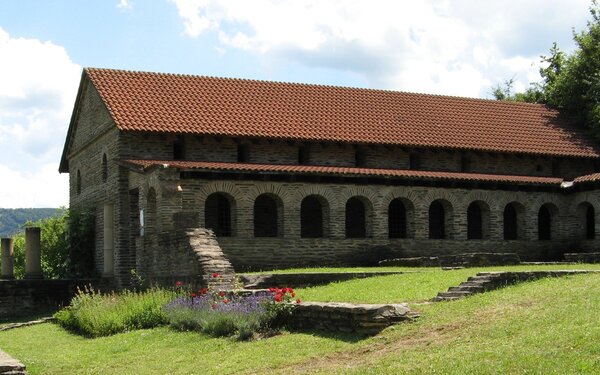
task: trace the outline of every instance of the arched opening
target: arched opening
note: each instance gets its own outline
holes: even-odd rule
[[[515,240],[524,238],[524,233],[523,233],[525,225],[524,220],[524,206],[517,202],[511,202],[506,205],[504,209],[503,216],[503,236],[504,240]]]
[[[254,237],[279,237],[281,232],[280,223],[280,219],[283,215],[282,210],[282,205],[278,197],[272,194],[262,194],[255,199],[254,206]]]
[[[317,195],[309,195],[302,200],[301,205],[301,238],[316,238],[325,237],[327,232],[328,212],[328,206],[327,202],[324,198]]]
[[[232,214],[233,199],[222,193],[213,193],[206,198],[205,205],[205,226],[213,231],[217,237],[229,237],[233,235]]]
[[[345,219],[345,230],[346,238],[365,238],[369,235],[368,221],[369,211],[370,207],[366,198],[358,197],[352,197],[346,202]]]
[[[467,213],[467,239],[485,239],[489,237],[489,218],[490,210],[488,205],[482,201],[475,201],[468,206]]]
[[[396,198],[391,201],[388,207],[388,232],[389,238],[409,238],[408,219],[409,211],[404,201],[400,198]]]
[[[76,175],[76,193],[78,196],[81,192],[82,188],[82,180],[80,170],[77,170]]]
[[[547,203],[541,206],[538,212],[538,240],[551,240],[553,236],[553,230],[555,225],[554,221],[554,217],[557,211],[556,207],[551,204]]]
[[[451,238],[451,221],[452,207],[450,203],[444,200],[434,200],[429,207],[429,239],[446,239]]]
[[[595,239],[595,210],[592,204],[588,202],[583,202],[578,205],[577,209],[578,223],[580,230],[580,238],[585,239]]]
[[[107,181],[108,173],[107,158],[106,154],[103,154],[102,159],[102,164],[101,168],[102,172],[102,181],[105,182]]]

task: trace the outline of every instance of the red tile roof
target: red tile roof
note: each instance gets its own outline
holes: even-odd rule
[[[324,141],[428,147],[579,157],[600,157],[600,152],[583,133],[573,126],[556,111],[543,105],[365,89],[182,75],[87,68],[84,72],[99,92],[119,129],[126,131],[167,132],[244,137],[261,137],[310,141]]]
[[[186,170],[209,171],[218,171],[270,173],[291,173],[317,175],[340,175],[352,177],[367,177],[400,178],[426,180],[447,180],[519,184],[552,185],[560,186],[563,181],[561,178],[549,177],[505,175],[452,172],[410,170],[363,168],[302,165],[259,164],[243,163],[208,162],[200,161],[186,161],[178,160],[174,161],[154,160],[124,160],[125,164],[145,170],[158,166],[168,167]]]
[[[593,182],[600,181],[600,173],[595,173],[591,174],[580,176],[576,178],[575,177],[574,183],[578,183]]]

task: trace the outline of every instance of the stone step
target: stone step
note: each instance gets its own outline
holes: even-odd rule
[[[460,299],[460,297],[448,297],[438,296],[432,299],[433,302],[452,301]]]
[[[466,291],[464,292],[479,293],[486,291],[485,287],[481,286],[471,285],[465,285],[467,286],[460,284],[462,285],[460,285],[456,287],[450,287],[447,292],[461,292]]]
[[[469,291],[449,291],[447,292],[442,292],[438,293],[438,297],[455,297],[459,298],[471,295],[473,293]]]

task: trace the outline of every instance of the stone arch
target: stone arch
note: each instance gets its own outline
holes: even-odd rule
[[[241,192],[239,188],[232,183],[227,181],[213,181],[208,183],[201,188],[196,195],[196,205],[199,207],[204,207],[204,203],[209,195],[216,193],[222,193],[226,194],[230,197],[237,202],[244,199],[245,195]]]
[[[373,206],[370,200],[363,196],[353,196],[346,201],[345,210],[345,238],[366,238],[372,236],[372,222],[371,218],[372,216]]]
[[[467,217],[467,239],[485,239],[489,238],[490,214],[490,206],[485,202],[481,200],[476,200],[469,204],[466,211]]]
[[[453,206],[448,200],[442,199],[436,199],[430,203],[429,208],[428,222],[429,232],[429,239],[448,239],[453,237],[453,230],[452,226],[453,218]]]
[[[356,196],[361,197],[367,200],[372,209],[378,207],[380,202],[377,196],[376,192],[374,192],[372,188],[365,186],[350,186],[343,189],[340,193],[338,197],[339,203],[345,205],[349,199]]]
[[[414,210],[415,212],[414,204],[409,199],[402,197],[398,197],[391,200],[390,201],[387,208],[388,226],[388,238],[414,238]]]
[[[552,203],[548,202],[541,205],[538,210],[538,240],[552,240],[556,235],[558,227],[558,223],[557,216],[559,211],[557,206]]]
[[[230,194],[222,192],[214,192],[207,197],[204,204],[204,213],[205,227],[213,230],[214,234],[218,237],[230,237],[235,235],[236,229],[236,212],[237,210],[235,198]]]
[[[263,194],[271,194],[277,196],[281,203],[287,205],[293,203],[293,195],[292,189],[289,185],[269,183],[259,183],[252,186],[247,193],[242,196],[246,199],[251,202],[255,201],[257,197]]]
[[[270,193],[263,193],[256,197],[254,201],[253,215],[254,231],[254,237],[282,237],[284,232],[283,229],[283,221],[284,207],[282,199],[278,195]]]
[[[577,206],[577,226],[579,229],[579,239],[591,240],[596,238],[595,219],[595,208],[591,203],[587,201],[582,201]]]
[[[306,197],[312,195],[320,196],[327,201],[329,206],[335,206],[338,200],[336,194],[329,188],[325,186],[319,185],[311,185],[313,184],[300,187],[300,188],[295,191],[295,196],[290,198],[296,202],[300,202]]]
[[[315,238],[328,237],[329,233],[329,222],[330,214],[328,201],[323,196],[315,194],[310,194],[302,199],[300,211],[300,234],[302,238]]]
[[[517,201],[513,201],[505,204],[503,211],[503,240],[519,240],[525,238],[525,206],[521,203]]]

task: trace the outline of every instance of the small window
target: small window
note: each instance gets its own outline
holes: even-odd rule
[[[358,167],[365,167],[366,165],[366,154],[365,150],[359,149],[355,151],[355,166]]]
[[[419,155],[413,153],[409,155],[409,168],[412,170],[416,170],[420,169],[420,159]]]
[[[543,170],[543,169],[542,165],[538,164],[537,166],[536,164],[536,171],[538,172],[542,172]]]
[[[249,162],[249,145],[247,144],[239,144],[237,147],[237,161],[240,162],[244,163],[245,162]]]
[[[81,174],[79,170],[77,170],[76,177],[76,191],[77,195],[81,194],[82,186],[82,181]]]
[[[461,156],[460,161],[460,171],[464,172],[468,172],[471,171],[471,158],[468,156]]]
[[[551,168],[552,168],[551,171],[553,177],[559,177],[560,175],[560,161],[558,160],[553,160]]]
[[[600,172],[600,160],[596,160],[593,162],[594,172]]]
[[[176,160],[181,160],[185,159],[185,145],[184,140],[182,137],[178,137],[173,143],[173,159]]]
[[[106,154],[103,154],[102,161],[102,181],[105,182],[107,181],[108,173],[107,161],[107,157]]]
[[[310,151],[308,146],[300,146],[298,150],[298,164],[302,165],[306,165],[310,163]]]

